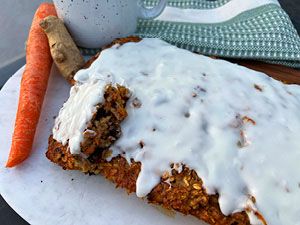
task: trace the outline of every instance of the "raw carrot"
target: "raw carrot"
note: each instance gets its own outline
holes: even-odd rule
[[[56,15],[54,4],[43,3],[45,4],[40,5],[35,14],[30,30],[27,42],[26,55],[26,66],[22,76],[19,100],[11,148],[8,160],[6,167],[13,167],[24,161],[30,154],[33,143],[35,133],[39,118],[44,97],[47,87],[48,80],[52,64],[52,59],[50,53],[47,36],[39,24],[42,19],[50,15]]]

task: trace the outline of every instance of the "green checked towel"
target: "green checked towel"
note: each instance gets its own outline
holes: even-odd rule
[[[136,34],[141,37],[160,38],[179,47],[198,52],[207,55],[212,55],[221,57],[253,59],[271,63],[284,65],[296,68],[300,68],[300,39],[288,16],[280,6],[277,0],[173,0],[169,0],[168,5],[162,14],[157,18],[153,20],[139,20],[138,26]],[[158,0],[144,0],[145,6],[152,7],[158,3]],[[97,50],[83,49],[84,54],[94,54]]]

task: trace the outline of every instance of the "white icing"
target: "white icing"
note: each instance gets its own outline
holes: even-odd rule
[[[77,82],[70,90],[70,96],[67,102],[65,103],[60,111],[55,123],[53,130],[53,138],[60,142],[64,145],[68,143],[69,149],[72,154],[80,154],[80,144],[83,140],[83,133],[88,126],[88,122],[92,119],[93,113],[97,110],[96,106],[98,103],[103,101],[104,97],[105,88],[110,82],[109,76],[104,78],[105,79],[100,78],[96,80],[88,80],[84,83]]]
[[[74,138],[73,150],[78,153],[83,129],[89,121],[97,103],[103,101],[103,88],[108,82],[124,84],[131,89],[132,95],[126,106],[128,117],[121,123],[122,135],[112,147],[114,155],[123,154],[129,162],[130,157],[141,162],[142,166],[137,182],[137,195],[141,197],[147,195],[160,180],[160,176],[169,171],[171,163],[182,163],[195,170],[202,179],[207,192],[212,194],[217,191],[220,195],[219,201],[222,212],[226,215],[249,208],[249,195],[254,196],[257,202],[251,208],[260,212],[269,224],[300,225],[300,143],[299,139],[300,129],[300,87],[296,85],[286,85],[263,74],[222,60],[216,60],[180,49],[157,39],[144,39],[138,43],[128,43],[120,47],[116,46],[103,51],[97,60],[87,69],[79,71],[74,78],[80,82],[77,93],[71,90],[70,98],[64,106],[57,120],[61,122],[59,129],[53,129],[55,139],[64,143]],[[133,102],[135,98],[139,99],[141,107],[134,107]],[[249,215],[251,222],[257,224],[253,211]],[[99,86],[88,84],[101,80]],[[77,97],[82,103],[76,103]],[[144,147],[139,146],[142,140]],[[88,98],[80,95],[85,94]]]

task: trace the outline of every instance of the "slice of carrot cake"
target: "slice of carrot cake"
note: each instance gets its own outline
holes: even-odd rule
[[[129,192],[136,192],[138,197],[147,197],[148,201],[166,208],[193,215],[210,224],[272,224],[300,225],[300,143],[299,139],[300,127],[300,87],[296,85],[286,85],[263,74],[222,60],[216,60],[178,48],[158,39],[140,39],[131,37],[114,42],[89,62],[87,68],[78,71],[74,78],[74,85],[71,89],[69,98],[63,106],[56,119],[46,155],[50,160],[66,169],[77,170],[92,174],[100,173],[119,187],[126,188]]]

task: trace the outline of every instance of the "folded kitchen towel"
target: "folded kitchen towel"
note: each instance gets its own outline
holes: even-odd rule
[[[284,65],[296,68],[300,68],[300,38],[289,17],[280,6],[277,0],[169,0],[168,5],[162,14],[154,20],[139,20],[136,35],[141,37],[156,38],[160,38],[179,47],[209,55],[220,57],[250,59],[263,61],[271,63]],[[145,7],[152,7],[156,5],[159,0],[144,0]],[[82,49],[84,54],[94,54],[96,49]]]

